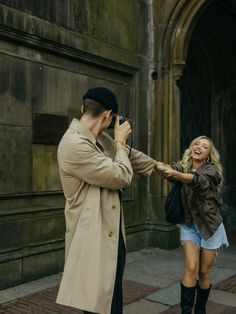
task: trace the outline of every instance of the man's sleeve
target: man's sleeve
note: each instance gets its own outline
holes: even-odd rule
[[[80,140],[72,142],[61,148],[63,150],[63,154],[58,153],[58,161],[61,168],[65,175],[70,175],[78,178],[92,185],[115,190],[127,187],[131,183],[133,172],[127,153],[124,149],[119,149],[116,154],[114,162],[111,158],[107,157],[102,153],[96,150],[92,142]]]
[[[150,157],[143,153],[137,150],[132,148],[131,152],[130,161],[134,172],[144,175],[148,176],[151,175],[154,169],[154,166],[156,161]]]

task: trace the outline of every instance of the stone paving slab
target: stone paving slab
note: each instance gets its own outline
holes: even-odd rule
[[[149,256],[143,260],[134,262],[126,265],[124,277],[129,280],[134,280],[149,285],[156,286],[162,288],[169,286],[175,282],[181,279],[182,275],[183,267],[183,263],[174,259],[167,259],[166,257],[160,256],[160,258]]]
[[[123,280],[123,288],[124,300],[124,304],[126,305],[139,300],[152,292],[156,291],[157,289],[157,287],[151,286],[136,282],[133,281]]]
[[[208,301],[210,302],[207,303],[206,312],[208,314],[234,314],[236,313],[236,309],[233,307],[228,306]],[[179,304],[172,307],[161,313],[162,314],[180,314],[181,312],[180,306]]]
[[[168,310],[168,306],[167,306],[153,302],[146,300],[142,299],[129,305],[124,307],[124,314],[156,314],[163,313],[167,308]]]
[[[155,302],[160,303],[166,305],[172,306],[179,303],[180,301],[180,282],[173,284],[170,286],[166,288],[162,289],[159,290],[146,296],[146,299]]]
[[[223,291],[212,289],[211,294],[210,292],[209,300],[220,304],[227,305],[231,306],[235,308],[235,314],[236,312],[236,294],[231,293]]]
[[[233,276],[232,276],[217,284],[215,288],[216,289],[228,292],[235,293],[236,293],[236,275],[235,275]]]
[[[212,276],[212,282],[214,287],[224,280],[236,274],[236,266],[235,269],[230,269],[218,267],[214,267],[213,269]]]

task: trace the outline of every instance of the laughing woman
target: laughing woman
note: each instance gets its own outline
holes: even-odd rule
[[[223,173],[219,154],[210,138],[206,136],[199,136],[192,141],[188,149],[185,150],[182,160],[172,166],[158,162],[157,165],[157,171],[159,174],[173,183],[179,181],[183,183],[181,192],[181,196],[185,214],[184,224],[180,224],[180,237],[184,252],[184,272],[183,279],[181,283],[181,304],[182,314],[190,314],[194,305],[196,289],[197,293],[194,311],[195,314],[202,314],[206,313],[206,305],[211,287],[211,275],[214,262],[217,251],[223,246],[228,244],[227,238],[222,217],[220,213],[220,206],[222,202],[220,194],[223,178]]]

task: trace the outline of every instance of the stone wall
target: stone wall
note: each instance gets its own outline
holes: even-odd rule
[[[179,159],[183,149],[192,137],[198,133],[211,135],[221,154],[225,172],[225,189],[224,194],[227,229],[235,229],[235,133],[233,129],[235,121],[235,46],[234,35],[236,6],[233,0],[216,1],[196,0],[122,0],[118,1],[82,0],[0,0],[0,7],[0,240],[0,289],[62,270],[64,261],[64,198],[59,180],[56,156],[59,140],[73,117],[79,117],[81,98],[87,89],[98,85],[110,88],[117,94],[121,114],[131,118],[133,127],[133,145],[155,159],[170,163]],[[179,227],[165,223],[164,204],[170,185],[154,175],[150,178],[136,176],[129,188],[124,191],[124,208],[128,250],[135,250],[149,245],[170,249],[179,245]]]
[[[127,116],[133,121],[133,141],[135,147],[150,154],[149,114],[149,91],[150,87],[149,68],[150,48],[149,44],[150,10],[151,1],[122,0],[118,1],[76,0],[34,1],[2,0],[0,6],[0,156],[1,163],[0,172],[0,236],[1,240],[0,253],[0,288],[6,287],[30,280],[62,270],[64,258],[64,200],[59,179],[56,156],[57,145],[61,137],[72,117],[79,117],[80,101],[86,90],[94,86],[104,86],[112,89],[117,95],[120,107],[120,114]],[[131,186],[124,192],[124,202],[128,241],[128,251],[154,244],[163,247],[172,247],[177,245],[176,240],[170,241],[168,230],[165,226],[156,229],[155,220],[148,218],[150,210],[158,206],[149,201],[149,179],[136,177]]]

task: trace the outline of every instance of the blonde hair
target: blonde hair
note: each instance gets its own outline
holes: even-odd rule
[[[223,168],[220,161],[220,157],[219,153],[213,143],[212,139],[207,136],[203,135],[201,136],[196,137],[198,138],[193,139],[189,146],[185,151],[182,158],[179,162],[179,163],[182,167],[184,172],[188,172],[191,169],[192,165],[192,159],[191,155],[193,146],[196,142],[202,139],[206,139],[210,142],[211,146],[210,153],[208,157],[207,163],[210,163],[214,165],[219,173],[221,177],[221,182],[219,186],[218,185],[218,189],[219,191],[222,187],[223,183]]]

